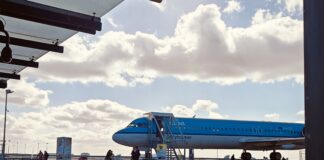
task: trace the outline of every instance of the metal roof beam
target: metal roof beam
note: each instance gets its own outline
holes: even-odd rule
[[[4,88],[2,89],[7,88],[7,80],[0,80],[0,88]]]
[[[0,77],[4,78],[13,79],[20,80],[20,75],[18,75],[14,73],[8,73],[0,72]]]
[[[55,44],[51,44],[39,42],[28,40],[18,38],[10,37],[10,44],[19,46],[26,47],[30,48],[43,50],[50,51],[54,52],[63,53],[64,49],[64,47],[63,46],[59,46]],[[1,36],[0,34],[0,43],[6,43],[7,41],[5,36]]]
[[[97,31],[101,31],[102,27],[101,19],[99,17],[91,16],[84,14],[63,9],[58,8],[29,1],[25,0],[0,0],[0,14],[12,17],[26,20],[58,27],[69,29],[82,32],[93,34]]]
[[[161,3],[163,1],[161,0],[149,0],[157,3]]]
[[[23,60],[19,59],[14,59],[14,57],[10,63],[5,63],[8,64],[17,65],[29,67],[37,68],[39,67],[39,63],[38,62],[30,61]],[[0,63],[4,63],[6,62],[1,62],[0,60]]]

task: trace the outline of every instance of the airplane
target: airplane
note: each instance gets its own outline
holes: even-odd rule
[[[166,113],[150,112],[148,117],[144,117],[133,120],[127,127],[116,132],[112,137],[115,142],[123,145],[133,147],[138,146],[144,148],[155,148],[157,144],[168,142],[168,146],[176,148],[203,149],[243,149],[243,153],[241,155],[241,160],[250,160],[253,156],[246,150],[274,150],[270,155],[270,160],[281,160],[281,153],[275,150],[290,150],[305,149],[304,124],[294,123],[272,122],[250,121],[213,119],[191,118],[186,118],[174,117],[172,113]],[[169,138],[169,140],[164,140]]]

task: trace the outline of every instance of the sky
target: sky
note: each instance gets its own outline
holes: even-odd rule
[[[48,54],[40,58],[40,69],[27,69],[21,72],[23,79],[19,81],[10,80],[8,86],[16,92],[9,95],[8,128],[7,132],[9,152],[15,151],[33,153],[47,148],[51,152],[55,152],[56,137],[69,136],[73,138],[73,154],[88,152],[93,155],[104,155],[108,149],[113,148],[115,154],[129,155],[130,149],[114,143],[111,138],[112,134],[127,125],[131,120],[143,116],[143,113],[153,111],[173,113],[177,116],[188,117],[194,116],[202,118],[297,122],[303,123],[304,104],[303,91],[303,37],[302,0],[266,0],[262,1],[236,0],[191,0],[164,0],[161,5],[143,0],[125,1],[102,17],[103,30],[94,36],[81,33],[75,35],[63,43],[65,54]],[[195,152],[197,156],[215,157],[216,150],[199,150]],[[218,156],[235,153],[237,158],[242,151],[220,150]],[[293,152],[282,152],[294,160],[299,157],[297,150]],[[268,152],[252,152],[258,157],[268,156]],[[0,125],[3,119],[3,115],[0,119]],[[5,99],[3,94],[0,100]]]

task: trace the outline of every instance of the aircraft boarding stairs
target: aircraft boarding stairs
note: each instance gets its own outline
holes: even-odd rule
[[[149,142],[150,148],[156,148],[158,143],[159,144],[166,144],[167,146],[166,155],[166,159],[171,160],[182,160],[183,156],[180,149],[175,147],[178,147],[179,145],[184,146],[187,144],[186,140],[182,132],[180,124],[177,120],[172,113],[167,113],[149,112],[151,113],[147,113],[149,120],[149,126],[150,126],[148,131],[149,133]]]

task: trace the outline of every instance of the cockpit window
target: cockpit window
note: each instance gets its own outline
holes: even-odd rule
[[[131,123],[126,127],[138,127],[135,123]]]
[[[140,128],[147,128],[147,124],[145,123],[135,123],[134,122],[130,123],[127,127]]]
[[[138,127],[145,128],[147,128],[147,124],[145,123],[138,123]]]

